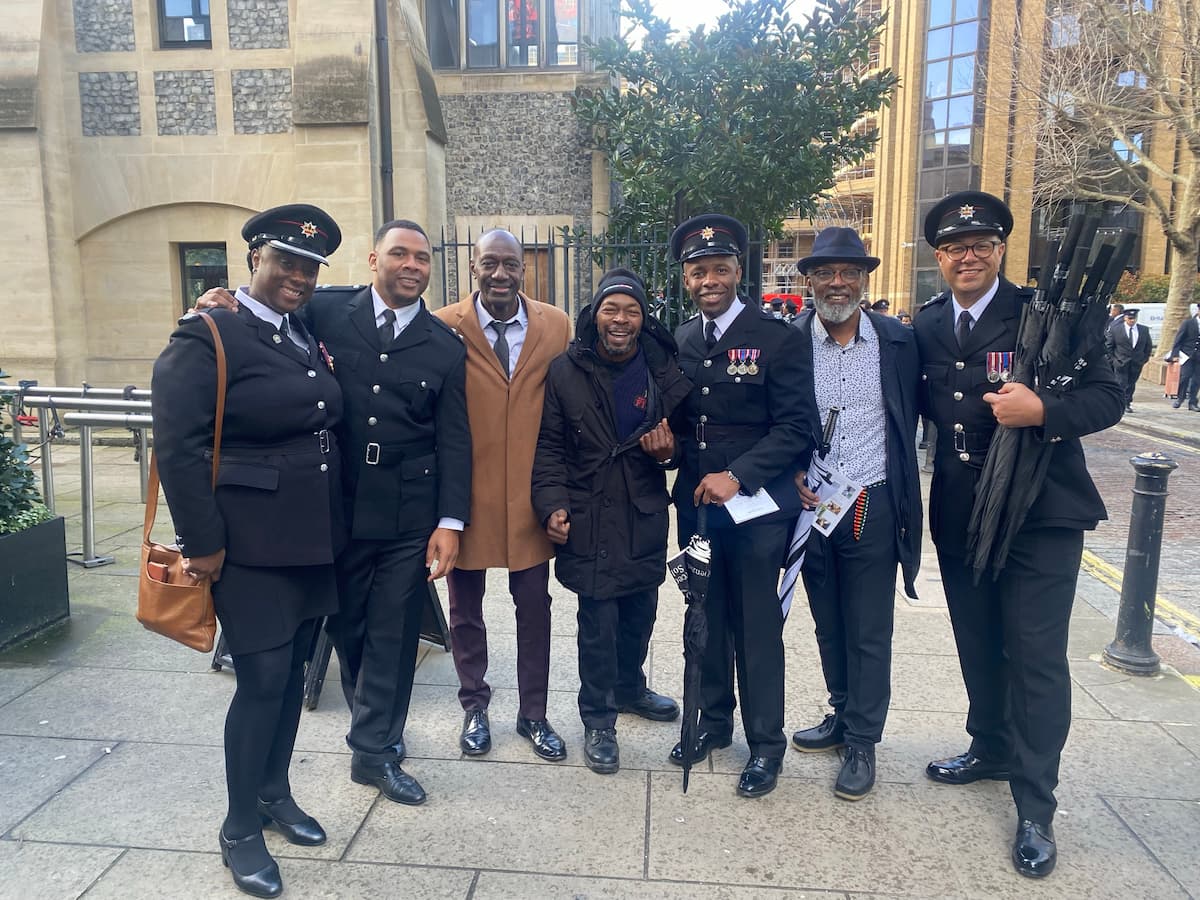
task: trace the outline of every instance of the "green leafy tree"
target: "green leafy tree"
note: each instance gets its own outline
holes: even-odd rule
[[[612,75],[612,84],[604,89],[578,89],[575,110],[609,160],[622,197],[610,221],[610,233],[662,232],[700,211],[722,211],[768,233],[779,234],[785,216],[813,214],[820,196],[833,186],[838,171],[861,161],[876,143],[875,131],[854,126],[887,102],[897,79],[890,70],[870,69],[870,47],[885,21],[876,4],[855,0],[819,0],[807,22],[793,21],[786,10],[789,0],[729,0],[729,8],[710,32],[702,26],[681,36],[654,14],[648,0],[629,0],[621,15],[632,27],[622,36],[587,45],[596,68]],[[642,33],[640,46],[631,46],[630,33]]]

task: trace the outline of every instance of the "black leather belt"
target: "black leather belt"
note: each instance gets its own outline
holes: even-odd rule
[[[695,427],[695,438],[697,442],[702,443],[710,441],[733,440],[759,440],[766,436],[769,430],[766,426],[752,425],[712,425],[705,422],[698,422]]]
[[[278,444],[262,445],[250,445],[222,444],[222,449],[232,452],[250,452],[260,455],[274,455],[294,453],[307,453],[316,450],[324,454],[330,453],[336,445],[333,433],[327,429],[322,429],[307,436]]]
[[[962,459],[963,455],[986,454],[990,446],[994,431],[978,432],[954,431],[952,425],[944,428],[939,426],[938,435],[938,447],[941,452],[953,452]]]
[[[388,444],[382,444],[375,442],[367,443],[365,451],[365,464],[370,465],[397,465],[405,459],[433,453],[437,447],[434,441],[415,441],[406,443]]]

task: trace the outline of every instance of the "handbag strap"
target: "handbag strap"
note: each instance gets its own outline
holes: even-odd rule
[[[208,314],[201,312],[200,316],[208,327],[213,337],[217,374],[216,405],[211,483],[215,490],[218,472],[226,392],[227,376],[226,357],[222,340],[217,325]],[[152,449],[148,475],[143,541],[148,543],[156,517],[159,488],[160,484],[155,454]]]

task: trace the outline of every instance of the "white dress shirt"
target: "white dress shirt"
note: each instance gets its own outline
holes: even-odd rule
[[[421,307],[420,299],[406,306],[393,310],[395,317],[393,325],[394,329],[393,339],[397,338],[402,332],[415,318]],[[390,309],[372,284],[371,291],[377,329],[384,324],[384,311]]]
[[[961,306],[957,298],[952,295],[952,300],[954,315],[952,321],[952,330],[957,328],[958,319],[965,310],[970,316],[970,328],[973,329],[998,291],[999,285],[998,277],[989,290],[968,309]]]
[[[289,319],[287,336],[298,348],[307,353],[309,349],[294,327],[290,317],[286,317],[249,295],[247,287],[238,287],[234,295],[240,305],[244,305],[255,316],[278,330],[285,317]]]
[[[740,299],[735,297],[733,302],[729,308],[723,313],[711,321],[715,321],[715,327],[714,332],[715,338],[718,342],[728,329],[732,323],[745,307],[745,305]],[[711,319],[702,315],[703,324]]]
[[[516,316],[510,320],[505,335],[509,350],[509,368],[508,375],[510,379],[515,371],[528,329],[528,318],[523,301],[518,297],[518,310]],[[485,308],[477,292],[475,296],[475,307],[479,323],[490,346],[494,347],[498,334],[496,330],[489,327],[493,321],[497,321]]]

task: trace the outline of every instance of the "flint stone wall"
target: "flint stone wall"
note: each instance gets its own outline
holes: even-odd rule
[[[135,49],[134,27],[132,0],[73,0],[74,25],[76,49],[79,53],[95,52],[130,51]]]
[[[154,76],[157,122],[157,127],[159,135],[201,135],[217,133],[213,71],[209,70],[183,70],[179,71],[155,71]]]
[[[229,39],[231,49],[262,49],[285,48],[289,46],[288,0],[227,0]]]
[[[81,105],[82,131],[85,136],[134,136],[141,135],[137,72],[82,72],[78,74]]]
[[[292,130],[292,71],[288,68],[256,69],[232,70],[232,81],[234,130],[236,134],[285,133]]]

